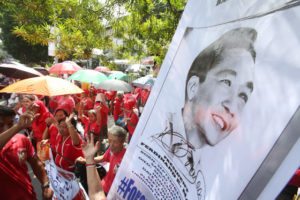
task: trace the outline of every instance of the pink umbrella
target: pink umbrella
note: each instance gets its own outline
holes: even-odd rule
[[[99,66],[94,69],[95,70],[101,72],[107,72],[112,71],[107,67],[103,66]]]
[[[79,70],[83,69],[82,68],[74,62],[72,61],[66,61],[64,62],[55,64],[49,69],[49,73],[58,74],[72,74],[78,71]]]

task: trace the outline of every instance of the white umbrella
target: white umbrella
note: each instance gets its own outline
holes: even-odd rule
[[[132,86],[124,81],[115,79],[108,79],[110,80],[106,80],[98,84],[96,84],[94,85],[96,89],[104,89],[108,91],[121,91],[128,92],[132,91]]]

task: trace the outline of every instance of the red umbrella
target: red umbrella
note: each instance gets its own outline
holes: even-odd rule
[[[6,75],[4,76],[15,78],[22,79],[34,77],[41,76],[43,76],[44,75],[34,69],[26,66],[22,64],[16,62],[12,62],[10,63],[6,63],[0,64],[0,73]]]
[[[99,66],[94,69],[95,70],[101,72],[107,72],[112,71],[107,67],[103,66]]]
[[[66,61],[64,62],[55,64],[49,69],[49,73],[58,74],[72,74],[78,71],[79,70],[83,69],[82,68],[74,62],[72,61]]]

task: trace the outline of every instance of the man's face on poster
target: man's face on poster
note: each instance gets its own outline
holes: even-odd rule
[[[212,146],[218,143],[226,137],[238,126],[241,113],[251,94],[253,89],[253,76],[254,62],[250,53],[244,49],[230,49],[222,53],[222,58],[219,63],[208,72],[204,81],[198,84],[197,89],[193,98],[189,100],[191,104],[191,109],[192,115],[190,115],[192,118],[192,125],[201,136],[201,138],[204,138],[206,143]]]

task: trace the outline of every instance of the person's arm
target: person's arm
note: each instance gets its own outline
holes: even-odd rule
[[[94,146],[94,138],[93,134],[91,134],[91,138],[87,137],[87,142],[82,145],[83,150],[86,160],[87,179],[89,191],[88,192],[89,196],[91,200],[105,200],[106,198],[105,194],[103,190],[98,172],[97,172],[95,163],[94,158],[95,153],[99,150],[100,146],[99,140]]]
[[[13,125],[12,127],[0,134],[0,149],[2,149],[9,140],[17,133],[21,130],[30,126],[33,120],[36,116],[31,112],[25,112],[25,113],[21,115],[19,120],[17,124]]]
[[[57,124],[56,120],[52,117],[48,117],[45,121],[46,123],[46,127],[43,133],[42,139],[45,140],[50,138],[49,131],[51,125],[53,124],[57,125]]]
[[[81,141],[79,136],[74,126],[72,125],[71,120],[74,116],[74,113],[73,113],[68,117],[66,118],[66,122],[70,135],[73,145],[76,146],[80,144],[80,140]]]
[[[42,188],[43,195],[43,199],[51,199],[53,195],[53,191],[50,189],[49,184],[49,180],[48,178],[42,162],[40,161],[36,155],[32,156],[34,157],[28,158],[28,161],[34,173],[38,179],[41,184]]]

